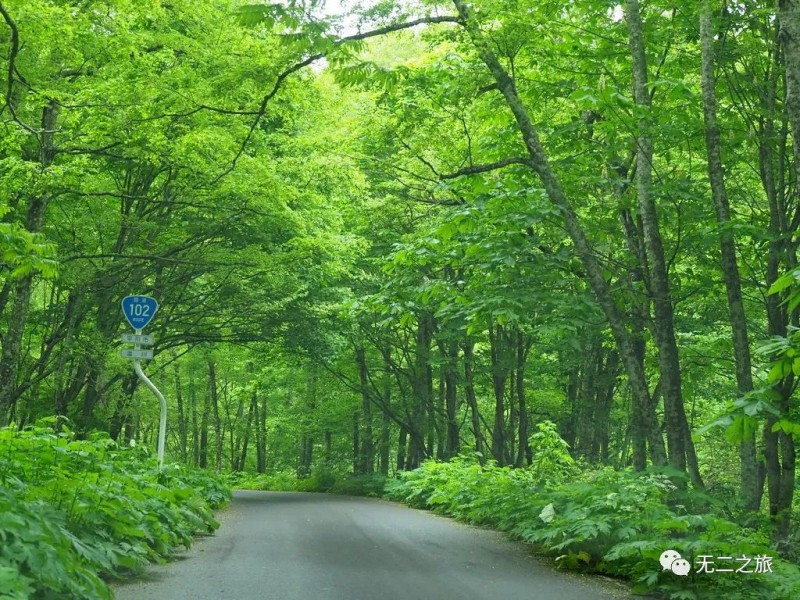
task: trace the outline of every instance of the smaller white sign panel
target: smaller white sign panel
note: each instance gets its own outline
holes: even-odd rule
[[[149,360],[153,358],[153,350],[149,349],[124,349],[119,353],[123,358],[136,359],[145,359]]]
[[[153,335],[139,334],[122,334],[121,340],[125,343],[131,343],[145,345],[153,345],[155,341]]]

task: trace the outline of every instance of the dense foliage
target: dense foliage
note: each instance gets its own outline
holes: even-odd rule
[[[120,446],[154,447],[159,407],[120,354],[120,299],[135,292],[155,296],[161,309],[148,330],[156,339],[146,371],[169,400],[167,461],[233,473],[255,487],[355,490],[425,463],[475,453],[482,465],[455,462],[477,479],[497,477],[498,487],[534,484],[576,496],[574,508],[553,496],[553,524],[567,537],[530,530],[530,537],[548,546],[587,536],[559,520],[569,511],[605,511],[592,494],[618,482],[664,522],[663,538],[697,517],[697,536],[738,522],[754,545],[768,540],[776,556],[797,560],[800,344],[800,0],[652,0],[420,0],[353,6],[312,0],[255,5],[244,0],[1,0],[0,10],[0,423],[21,430],[50,415],[68,419],[81,439],[103,432]],[[43,470],[33,488],[11,483],[16,503],[53,502],[73,519],[96,524],[101,539],[104,487],[88,476],[85,501],[47,484]],[[600,550],[576,541],[563,561],[646,578],[616,522],[603,513]],[[152,522],[125,556],[155,557],[186,537],[189,525],[163,531]],[[669,472],[670,488],[660,479],[637,479],[629,470]],[[683,493],[710,498],[707,505],[674,502]],[[633,527],[637,545],[652,531]]]
[[[511,533],[515,538],[535,543],[561,567],[634,579],[634,591],[661,594],[665,597],[688,600],[727,596],[745,600],[791,600],[800,594],[800,568],[779,558],[772,561],[772,572],[734,577],[719,573],[693,573],[691,577],[680,577],[662,568],[658,558],[666,549],[673,549],[692,559],[701,555],[740,557],[772,556],[768,537],[754,528],[744,528],[717,514],[714,500],[705,494],[680,491],[666,474],[654,472],[636,473],[629,469],[618,471],[603,469],[563,478],[558,483],[546,478],[534,468],[512,469],[489,463],[482,466],[473,458],[461,457],[447,463],[427,461],[417,470],[404,473],[400,480],[387,485],[387,496],[420,508],[429,508],[471,523],[492,526]]]
[[[98,435],[90,440],[78,440],[68,429],[54,434],[52,428],[39,427],[17,432],[7,428],[0,431],[0,597],[18,599],[86,599],[111,598],[112,594],[101,577],[120,577],[139,572],[150,562],[167,560],[179,547],[189,548],[195,534],[213,532],[218,526],[211,509],[223,506],[231,497],[228,488],[212,476],[173,465],[159,472],[154,461],[140,450],[120,447],[105,435]]]

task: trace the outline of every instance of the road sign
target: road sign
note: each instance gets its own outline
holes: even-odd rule
[[[165,399],[163,395],[144,373],[140,361],[153,359],[153,349],[142,349],[140,345],[151,345],[155,342],[153,336],[142,334],[142,330],[151,322],[158,309],[158,303],[153,297],[138,295],[124,297],[122,301],[122,307],[124,315],[129,324],[134,328],[136,334],[122,334],[122,342],[135,344],[134,349],[123,349],[119,352],[123,358],[134,359],[133,364],[136,375],[158,398],[160,405],[160,414],[158,444],[157,449],[159,472],[163,465],[165,445],[166,425],[166,414],[167,408]]]
[[[153,350],[149,349],[121,349],[120,354],[123,358],[136,359],[142,359],[151,360],[153,357]]]
[[[140,330],[146,327],[155,315],[158,309],[158,303],[154,298],[147,296],[136,295],[125,297],[122,301],[123,312],[128,323],[136,330]]]
[[[153,345],[155,341],[153,335],[137,334],[122,334],[121,341],[125,343],[131,343],[143,345]]]

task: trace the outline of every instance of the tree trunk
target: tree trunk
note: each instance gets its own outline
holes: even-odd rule
[[[448,459],[457,455],[460,450],[460,435],[458,421],[458,398],[457,394],[458,370],[458,356],[459,350],[458,343],[439,340],[438,345],[440,353],[444,359],[441,366],[441,394],[443,398],[443,405],[446,424],[444,444],[442,455],[442,459]]]
[[[73,290],[69,295],[64,315],[64,322],[67,330],[56,363],[54,390],[55,398],[55,415],[62,418],[68,417],[68,403],[64,388],[64,380],[69,379],[72,369],[67,366],[67,360],[70,356],[73,348],[73,341],[78,332],[79,326],[83,319],[80,299],[82,295]],[[117,436],[121,432],[122,425],[121,421],[117,430]],[[113,434],[111,439],[117,439]]]
[[[730,219],[730,208],[723,173],[719,124],[717,118],[714,42],[714,33],[711,21],[711,8],[709,0],[701,0],[700,30],[702,58],[701,77],[709,181],[719,229],[722,271],[727,293],[727,299],[736,367],[737,390],[741,397],[753,390],[750,348],[734,239],[732,231],[728,226]],[[760,506],[762,491],[758,484],[755,438],[739,441],[741,495],[746,510],[757,511]]]
[[[523,467],[526,461],[530,461],[530,451],[528,443],[528,424],[529,416],[526,402],[525,387],[525,367],[530,344],[526,343],[524,334],[519,330],[517,335],[516,378],[516,392],[518,407],[518,434],[519,440],[517,457],[514,465],[518,467]]]
[[[517,385],[517,372],[514,365],[510,364],[508,372],[508,402],[509,414],[508,425],[506,431],[506,439],[504,459],[506,465],[513,465],[516,459],[516,448],[518,421],[518,407],[516,395]],[[511,355],[515,353],[515,332],[510,332],[507,337],[508,353],[508,359],[510,363],[515,360]]]
[[[779,38],[784,58],[786,81],[785,111],[790,124],[793,142],[793,156],[795,195],[800,199],[800,0],[778,0],[780,25]]]
[[[199,460],[198,461],[200,468],[204,469],[208,468],[208,433],[210,409],[210,393],[208,390],[203,396],[203,408],[200,425],[200,435],[198,451]]]
[[[256,405],[257,418],[256,423],[256,436],[257,464],[256,468],[257,472],[262,474],[266,472],[267,452],[266,427],[267,410],[266,399],[262,399],[260,409],[257,396],[257,392],[254,388],[253,393],[253,401]]]
[[[436,396],[436,405],[435,409],[431,414],[431,418],[435,424],[437,442],[435,455],[437,460],[441,461],[445,459],[446,449],[446,428],[447,424],[446,419],[446,369],[444,365],[440,364],[438,373],[439,377],[438,393]],[[445,415],[445,430],[440,426],[438,417]],[[440,353],[441,357],[440,361],[446,360],[446,353],[443,352],[440,344]]]
[[[242,471],[246,470],[246,461],[253,422],[257,408],[257,404],[255,395],[253,395],[249,405],[246,426],[243,436],[243,440],[237,466],[238,470]]]
[[[606,356],[602,371],[601,381],[597,391],[597,402],[592,449],[592,457],[604,464],[609,464],[609,431],[610,425],[609,420],[615,392],[617,388],[617,379],[619,375],[619,355],[613,348],[605,352]]]
[[[475,451],[479,456],[482,463],[484,459],[484,443],[480,420],[480,414],[478,409],[477,400],[474,389],[474,369],[473,344],[472,340],[467,337],[464,342],[463,348],[464,356],[464,385],[466,400],[470,410],[472,430],[475,440],[474,445]]]
[[[505,464],[505,388],[507,373],[505,342],[505,333],[501,325],[492,326],[489,329],[491,356],[491,367],[494,396],[495,401],[491,451],[494,459],[501,466]]]
[[[208,363],[209,389],[209,395],[211,406],[213,413],[213,423],[215,438],[215,470],[217,473],[221,472],[222,462],[223,436],[220,414],[216,372],[216,366],[214,360],[210,359]]]
[[[138,377],[135,373],[131,373],[122,380],[121,391],[117,399],[114,410],[109,422],[109,437],[117,441],[129,416],[129,407],[139,383]]]
[[[379,450],[379,472],[384,475],[389,475],[391,443],[390,434],[391,436],[391,419],[388,411],[382,411],[382,417]]]
[[[247,429],[240,434],[240,429],[244,414],[244,395],[239,395],[237,404],[237,408],[235,421],[231,421],[228,407],[230,403],[227,398],[226,392],[226,414],[228,417],[228,421],[231,451],[231,467],[232,471],[240,471],[241,467],[239,462],[241,453],[241,448],[245,436],[250,433]],[[228,390],[227,380],[224,389]]]
[[[7,413],[13,407],[17,397],[18,372],[21,362],[22,341],[28,314],[33,287],[34,274],[30,273],[13,283],[14,299],[7,331],[4,337],[0,357],[0,426],[6,424]],[[52,99],[43,109],[41,123],[42,127],[39,139],[39,163],[41,172],[45,173],[51,165],[56,153],[54,139],[59,111],[59,104]],[[41,230],[49,198],[45,195],[35,194],[29,200],[25,226],[28,232],[37,233]]]
[[[651,462],[655,465],[662,466],[667,464],[667,452],[656,412],[658,404],[656,395],[651,395],[644,406],[639,407],[636,397],[632,399],[634,411],[641,411],[641,418],[645,428],[644,433],[636,434],[634,428],[637,421],[634,417],[630,433],[630,440],[634,447],[634,464],[637,456],[645,451],[643,444],[647,443]],[[648,274],[648,262],[642,239],[642,226],[640,218],[634,219],[629,208],[620,212],[620,218],[628,250],[634,259],[630,272],[632,296],[636,297],[636,290],[640,286],[647,290],[650,286]],[[636,360],[640,372],[645,372],[646,345],[645,340],[646,324],[653,321],[650,314],[650,297],[646,294],[641,294],[641,299],[633,304],[630,317],[630,337],[632,349],[631,360]],[[622,200],[622,189],[617,189],[618,199]]]
[[[360,463],[359,473],[372,473],[374,470],[374,451],[372,421],[371,403],[369,389],[369,377],[364,348],[360,347],[356,349],[356,360],[358,367],[361,396],[362,398],[362,410],[363,428],[361,438]]]
[[[796,185],[791,192],[796,202],[800,200],[800,0],[778,0],[778,13],[780,29],[778,37],[784,57],[786,90],[784,108],[791,132],[794,174],[789,179]],[[791,513],[795,485],[796,453],[793,437],[782,432],[771,432],[776,417],[769,415],[764,432],[767,482],[769,493],[770,514],[776,526],[776,538],[783,541],[789,536]],[[781,398],[777,406],[787,418],[792,412],[792,378],[791,374],[778,388]],[[785,310],[777,310],[773,317],[783,316],[778,335],[786,335],[787,325],[790,317]],[[789,268],[797,267],[793,250],[785,255]],[[777,208],[779,223],[785,206],[785,199]],[[770,333],[777,328],[770,322]],[[785,224],[781,229],[785,232],[787,228]]]
[[[598,373],[598,361],[601,350],[601,342],[599,338],[593,336],[586,344],[584,352],[584,357],[577,397],[576,440],[573,452],[590,460],[590,450],[595,420],[597,385],[596,377]]]
[[[408,438],[408,448],[406,460],[406,469],[410,470],[418,467],[422,460],[429,455],[425,442],[425,434],[433,431],[431,423],[425,423],[425,416],[432,413],[431,409],[433,402],[433,391],[432,372],[430,364],[430,347],[432,339],[433,320],[430,315],[424,314],[419,316],[416,340],[416,349],[413,385],[414,397],[409,421]]]
[[[390,458],[391,442],[391,381],[389,375],[389,367],[386,363],[383,378],[382,418],[379,451],[380,451],[379,464],[379,470],[384,475],[388,475]]]
[[[182,462],[187,463],[187,448],[188,444],[187,423],[184,407],[179,365],[177,359],[174,363],[175,389],[178,415],[179,439],[179,449]]]
[[[360,424],[360,415],[358,410],[353,412],[352,419],[352,464],[353,474],[357,475],[360,474],[363,463],[361,459],[361,452],[360,433],[361,429]]]
[[[577,445],[579,421],[580,417],[580,406],[579,393],[581,378],[581,374],[580,367],[576,365],[570,368],[566,374],[566,383],[564,387],[566,402],[570,409],[570,413],[563,436],[570,448],[574,451]]]
[[[647,412],[650,406],[650,396],[646,376],[641,364],[637,361],[630,335],[627,329],[625,316],[616,303],[601,266],[573,208],[551,166],[529,114],[517,92],[513,81],[498,59],[471,16],[470,10],[462,0],[453,0],[463,25],[483,61],[487,66],[514,116],[527,150],[530,161],[529,165],[538,175],[550,201],[561,211],[567,231],[587,274],[591,288],[609,323],[627,374],[632,394],[632,432],[634,452],[634,467],[642,471],[646,466]]]
[[[401,424],[398,434],[398,447],[396,465],[396,469],[398,472],[404,470],[406,467],[406,458],[407,436],[407,430],[405,426]]]
[[[316,364],[311,363],[308,368],[308,374],[306,400],[306,405],[307,409],[301,426],[300,452],[297,471],[298,477],[302,478],[309,477],[312,473],[314,441],[314,433],[312,430],[315,409],[316,411],[318,378]],[[358,446],[356,440],[354,461],[358,459]],[[355,425],[358,426],[358,414],[356,411],[355,416]]]
[[[655,342],[658,349],[667,438],[668,460],[672,466],[684,471],[688,468],[691,479],[696,486],[703,487],[699,471],[693,467],[693,459],[687,456],[695,452],[691,438],[685,435],[688,428],[683,401],[678,350],[675,338],[674,316],[666,264],[656,208],[652,193],[653,144],[649,124],[651,109],[651,97],[649,92],[643,27],[638,0],[627,0],[623,8],[628,27],[634,85],[634,100],[640,111],[637,128],[636,188],[643,228],[644,242],[650,273],[650,291],[652,295],[655,319],[653,325]]]

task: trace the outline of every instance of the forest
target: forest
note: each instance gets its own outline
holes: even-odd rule
[[[168,399],[167,461],[224,474],[233,484],[315,490],[388,487],[390,496],[504,529],[547,548],[564,566],[629,578],[673,598],[718,598],[792,598],[800,591],[800,504],[796,466],[800,436],[800,264],[800,0],[384,0],[367,3],[297,0],[262,5],[243,0],[5,0],[0,3],[0,423],[5,440],[73,436],[75,445],[102,436],[108,443],[155,455],[159,404],[124,357],[122,298],[136,293],[155,297],[161,308],[146,332],[156,339],[144,370]],[[658,568],[663,539],[701,554],[771,555],[776,573],[683,579]],[[525,512],[540,528],[518,527]],[[615,493],[622,505],[598,502]]]

